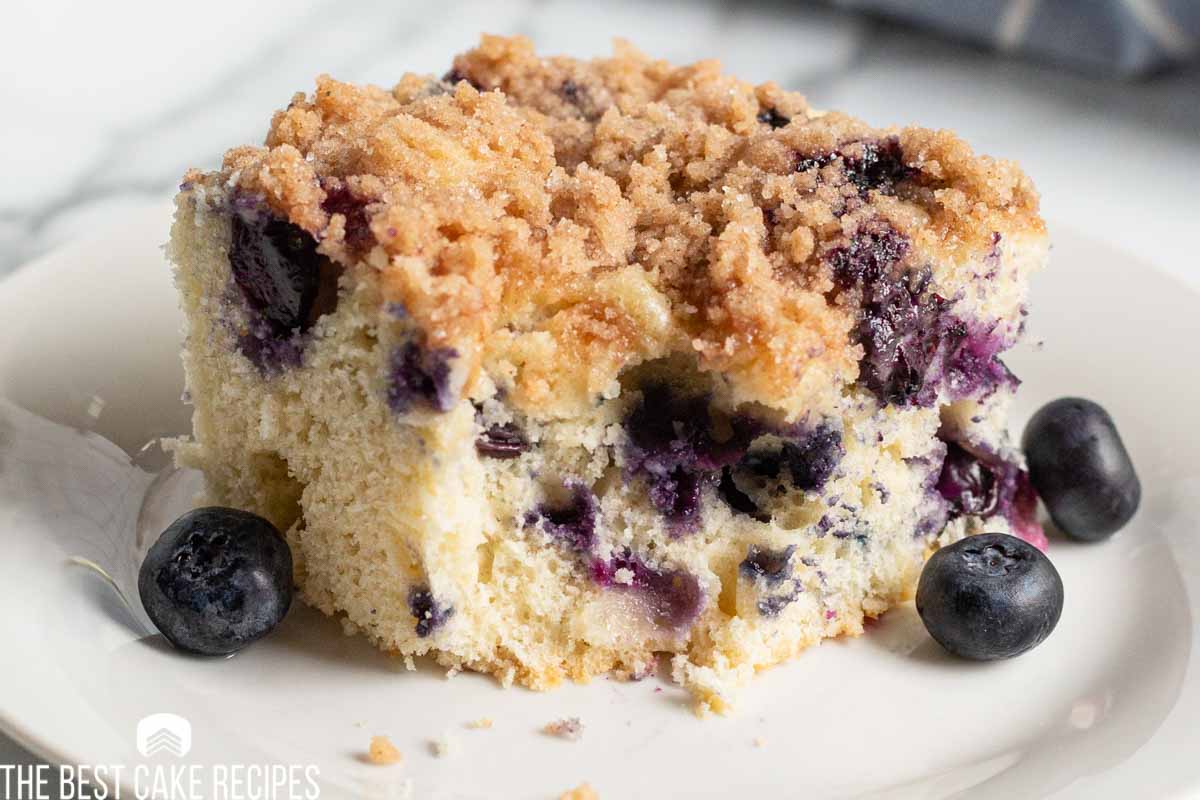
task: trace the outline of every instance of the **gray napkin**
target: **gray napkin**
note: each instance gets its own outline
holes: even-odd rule
[[[832,0],[836,5],[868,11],[937,30],[954,37],[1028,55],[1092,73],[1126,77],[1142,75],[1200,55],[1200,0]]]

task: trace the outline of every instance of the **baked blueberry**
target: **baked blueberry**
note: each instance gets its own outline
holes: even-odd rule
[[[931,636],[949,652],[968,659],[985,661],[1014,657],[1038,645],[1053,631],[1061,615],[1064,597],[1062,581],[1055,567],[1041,551],[1023,540],[1006,534],[988,533],[966,538],[935,553],[927,562],[920,577],[916,597],[916,608]]]
[[[416,620],[415,631],[419,637],[425,638],[440,628],[454,615],[455,611],[453,607],[439,603],[430,590],[426,587],[413,587],[408,594],[408,603],[410,612]]]
[[[286,221],[258,211],[247,213],[236,213],[231,216],[232,236],[230,252],[231,273],[249,304],[280,332],[306,327],[311,323],[310,315],[319,293],[322,256],[316,251],[317,243],[308,232]]]
[[[705,594],[697,578],[685,570],[650,566],[627,549],[613,554],[607,561],[596,559],[591,564],[592,579],[602,586],[614,590],[633,590],[646,602],[654,622],[663,627],[681,629],[691,624],[705,606]],[[619,579],[624,572],[624,580]]]
[[[643,398],[624,422],[629,438],[625,453],[627,477],[640,476],[645,480],[651,504],[668,519],[676,536],[691,531],[701,524],[701,502],[704,486],[719,483],[721,468],[738,463],[746,454],[749,445],[762,431],[762,424],[748,417],[735,416],[727,420],[729,429],[722,437],[715,432],[708,397],[701,395],[686,397],[677,394],[665,385],[651,384],[643,388]]]
[[[557,504],[539,504],[533,511],[526,513],[525,522],[527,526],[540,524],[543,531],[555,540],[578,552],[589,552],[596,543],[596,532],[600,514],[599,500],[586,483],[573,478],[563,482],[570,494],[565,502]]]
[[[509,422],[492,426],[485,429],[477,438],[475,444],[476,451],[483,456],[499,459],[511,459],[516,458],[529,449],[529,443],[521,429],[514,423]]]
[[[208,507],[187,512],[166,529],[149,551],[139,570],[138,591],[148,616],[168,640],[181,649],[204,655],[221,655],[235,652],[270,632],[284,618],[292,599],[293,567],[290,548],[273,524],[255,514],[231,508]]]
[[[1140,504],[1141,486],[1134,467],[1111,417],[1100,405],[1085,399],[1068,397],[1053,401],[1038,411],[1026,426],[1022,441],[1029,467],[1030,478],[1057,526],[1072,538],[1085,541],[1097,541],[1112,535],[1130,520]]]
[[[442,347],[426,348],[414,340],[410,340],[392,351],[390,362],[391,375],[387,389],[388,404],[395,414],[406,414],[416,405],[442,412],[450,411],[454,406],[455,398],[450,383],[452,368],[451,362],[460,355],[455,349]]]

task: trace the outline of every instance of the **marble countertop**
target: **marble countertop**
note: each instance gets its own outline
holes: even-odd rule
[[[7,6],[0,38],[0,106],[6,110],[0,133],[0,273],[4,273],[69,239],[122,223],[123,215],[170,195],[187,166],[214,167],[227,146],[262,140],[271,111],[286,104],[294,91],[311,89],[315,74],[390,85],[406,70],[442,74],[455,53],[472,45],[481,31],[528,34],[544,52],[589,56],[608,52],[612,36],[624,36],[652,55],[680,61],[715,56],[732,72],[751,81],[773,80],[806,93],[815,106],[847,110],[877,125],[916,123],[956,129],[980,151],[1019,160],[1039,186],[1050,225],[1074,227],[1200,287],[1200,263],[1192,240],[1200,231],[1200,67],[1129,84],[1092,79],[1014,60],[798,0],[767,2],[605,2],[601,0],[482,0],[421,4],[399,0],[306,3],[293,0],[211,0],[187,5],[144,0],[75,4],[50,1]],[[0,736],[0,764],[30,759],[16,745]]]

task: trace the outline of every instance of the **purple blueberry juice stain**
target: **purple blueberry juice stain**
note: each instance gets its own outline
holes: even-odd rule
[[[822,426],[812,429],[802,426],[792,426],[775,434],[785,438],[778,448],[748,452],[736,465],[722,469],[717,494],[735,513],[750,516],[761,522],[770,522],[770,515],[761,509],[756,500],[739,485],[738,478],[760,484],[765,481],[776,485],[766,487],[768,492],[777,495],[785,493],[785,483],[806,492],[821,490],[834,474],[844,454],[840,432],[830,427]]]
[[[759,591],[756,608],[763,617],[776,617],[802,593],[803,587],[793,576],[793,559],[796,548],[793,544],[777,551],[751,544],[745,559],[739,564],[739,571],[742,576],[756,585]]]
[[[425,638],[443,626],[455,613],[453,607],[440,604],[427,587],[413,587],[408,594],[408,603],[410,612],[416,620],[415,631],[419,637]]]
[[[777,584],[791,577],[793,568],[792,563],[796,545],[789,545],[780,550],[772,550],[768,548],[751,545],[748,550],[747,557],[739,564],[739,570],[742,575],[752,580],[761,579],[772,585]]]
[[[860,380],[883,404],[929,406],[935,403],[943,387],[951,399],[986,395],[1001,386],[1014,386],[1018,382],[997,355],[1012,344],[993,330],[970,324],[950,313],[946,299],[929,290],[930,276],[928,269],[903,271],[901,263],[910,249],[907,238],[879,220],[864,226],[847,244],[828,251],[824,257],[840,290],[858,289],[861,315],[852,335],[864,352],[860,367]]]
[[[242,354],[264,374],[269,375],[302,366],[304,351],[307,344],[307,337],[301,332],[280,332],[266,320],[255,313],[251,313],[245,331],[237,334],[237,347]]]
[[[747,417],[731,418],[728,437],[719,440],[715,435],[709,409],[709,398],[705,396],[682,398],[676,396],[665,386],[655,384],[644,387],[642,400],[624,422],[629,439],[625,452],[625,471],[627,478],[638,477],[645,481],[652,505],[667,518],[677,535],[695,530],[701,520],[701,500],[704,486],[718,483],[721,470],[738,462],[744,455],[751,441],[760,433],[761,425]]]
[[[972,516],[985,517],[995,515],[1000,505],[1000,494],[1004,486],[1007,473],[1003,466],[987,464],[955,442],[948,442],[946,455],[936,488],[939,494],[949,502],[954,516]]]
[[[680,629],[690,625],[702,611],[706,599],[698,578],[682,569],[651,568],[629,550],[614,554],[608,561],[597,559],[591,563],[591,574],[596,583],[610,590],[635,592],[648,606],[655,623],[662,627]],[[617,582],[616,577],[619,570],[626,570],[630,575],[628,583]]]
[[[599,513],[599,502],[595,495],[584,482],[569,478],[564,484],[570,494],[565,504],[541,504],[525,515],[526,526],[539,526],[548,536],[580,554],[590,552],[596,544]]]
[[[861,155],[847,155],[843,151],[851,148],[852,142],[833,152],[802,155],[798,158],[796,171],[801,172],[822,167],[840,159],[847,180],[854,185],[862,196],[873,190],[888,194],[894,193],[896,184],[919,175],[919,171],[906,165],[899,141],[896,137],[889,137],[882,140],[861,142]]]
[[[395,414],[404,414],[418,407],[444,412],[453,408],[457,399],[450,388],[451,361],[459,356],[453,348],[425,348],[415,340],[410,340],[395,349],[391,357],[387,398],[389,406]]]
[[[979,448],[969,448],[956,441],[947,441],[945,458],[935,486],[936,492],[946,501],[947,521],[964,516],[983,518],[997,516],[1007,519],[1014,533],[1040,549],[1045,549],[1047,542],[1043,531],[1036,519],[1037,497],[1026,472],[1016,464],[993,452],[984,452]]]
[[[782,461],[786,466],[793,486],[804,491],[818,491],[823,488],[834,473],[844,454],[841,433],[831,428],[821,427],[811,432],[798,434],[794,440],[784,442],[781,452]]]

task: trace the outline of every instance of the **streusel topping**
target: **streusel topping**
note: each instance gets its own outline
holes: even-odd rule
[[[319,78],[313,96],[298,95],[273,120],[265,146],[229,151],[219,180],[264,197],[273,209],[321,241],[321,251],[349,268],[378,271],[388,301],[399,304],[431,348],[453,348],[477,377],[481,369],[526,411],[551,415],[572,410],[607,391],[623,368],[673,354],[694,355],[700,370],[717,375],[732,402],[760,402],[792,417],[829,405],[858,375],[863,350],[853,337],[857,299],[835,280],[835,266],[866,243],[904,241],[889,254],[912,268],[928,267],[939,294],[952,298],[963,290],[954,265],[981,258],[1003,236],[1041,235],[1036,193],[1015,165],[975,155],[952,133],[919,129],[877,130],[839,113],[817,114],[803,98],[769,83],[756,87],[721,74],[716,61],[676,67],[619,44],[613,57],[591,61],[538,57],[528,39],[490,37],[456,60],[444,80],[407,74],[391,91]]]

